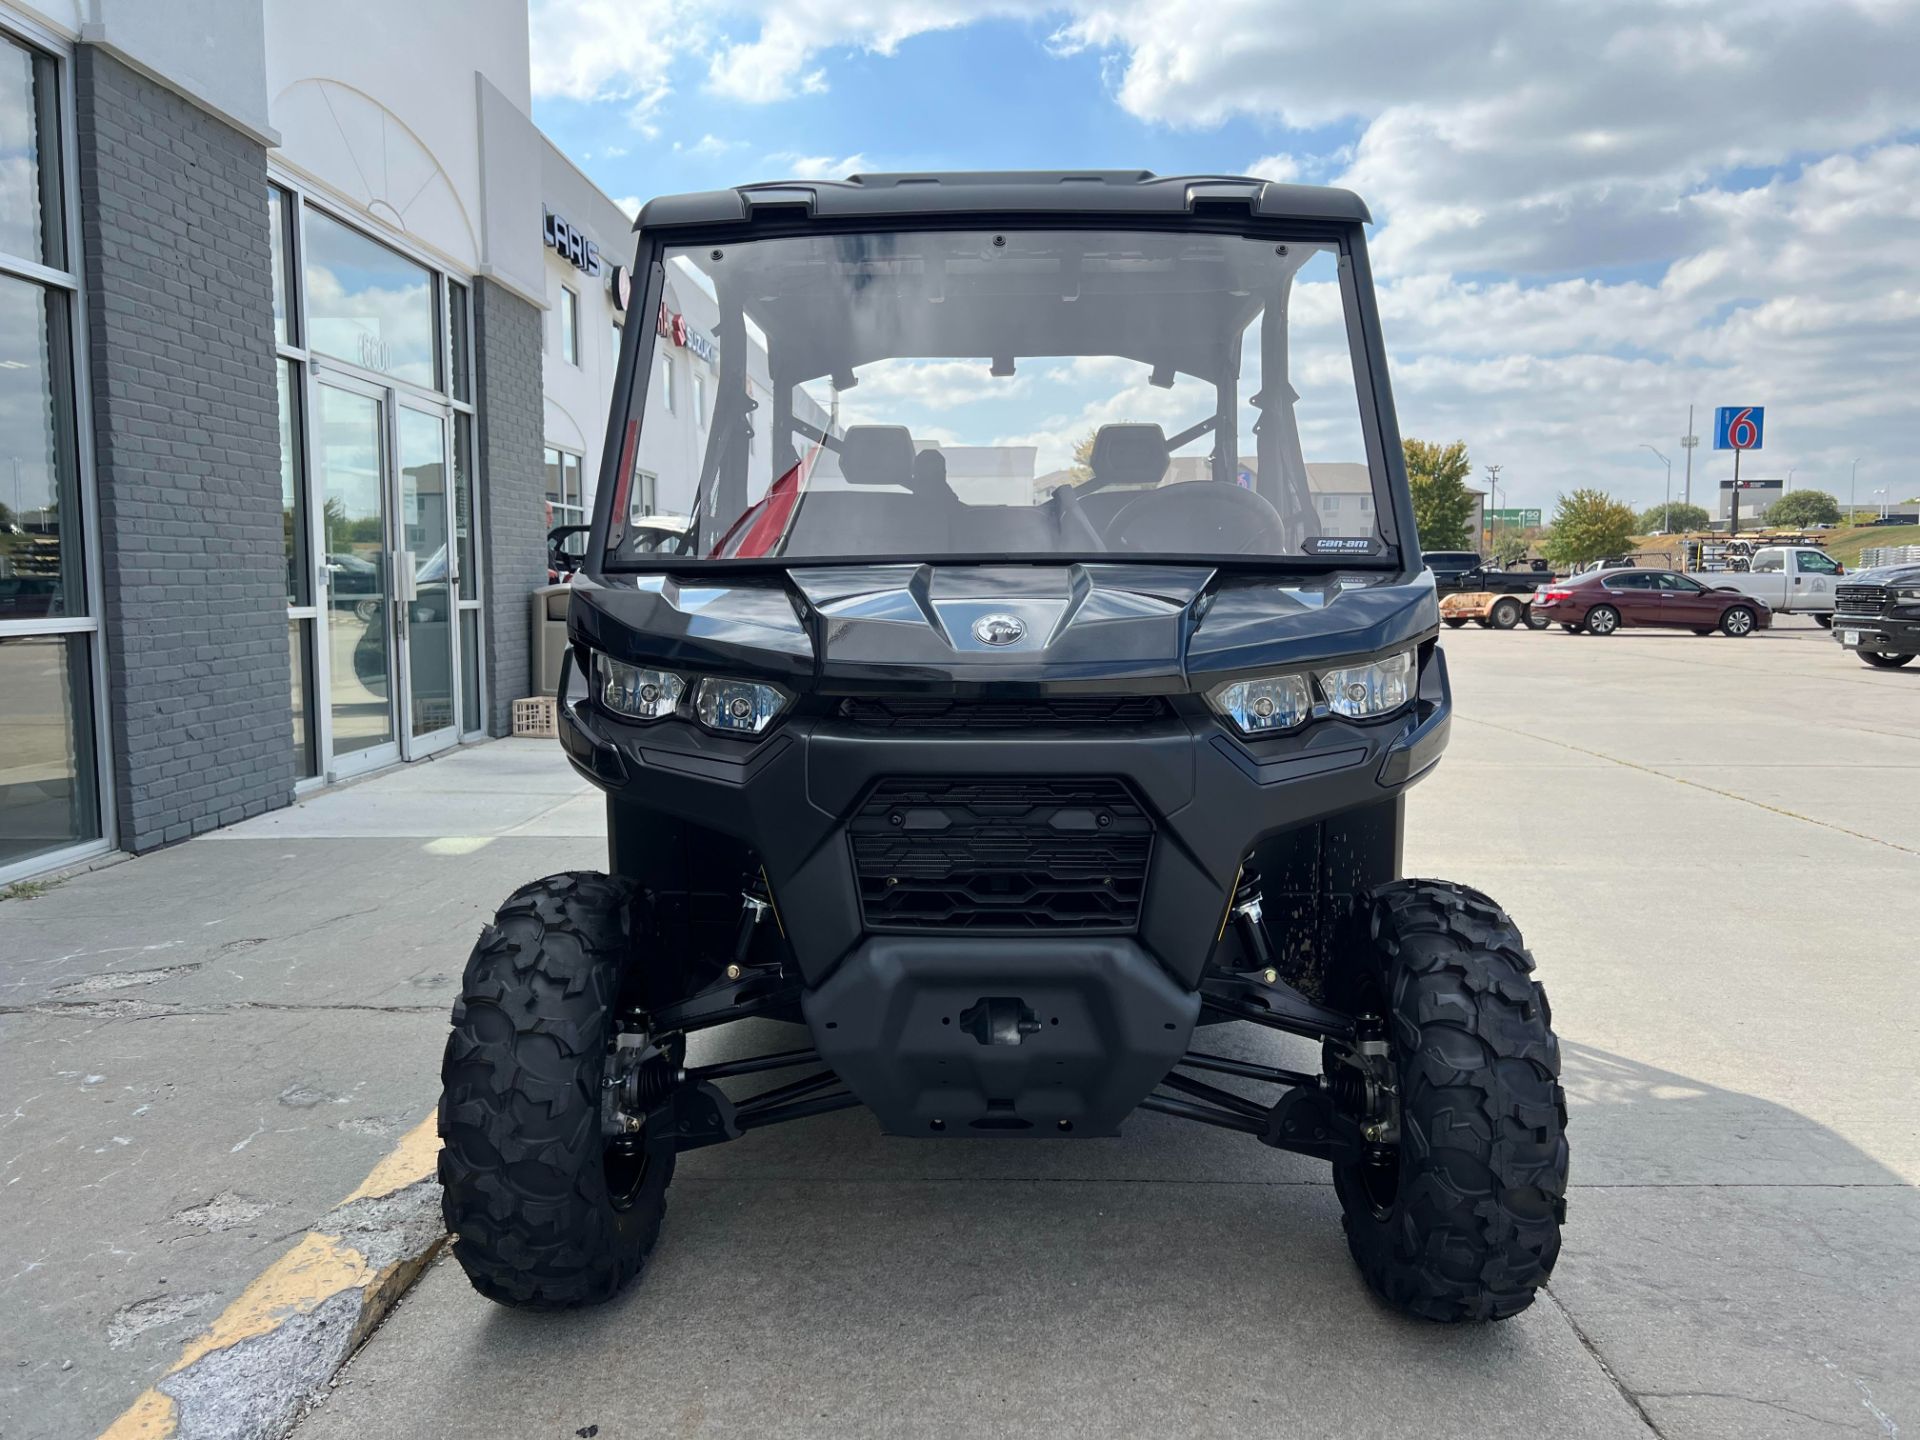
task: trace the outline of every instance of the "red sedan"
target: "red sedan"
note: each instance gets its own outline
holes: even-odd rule
[[[1614,569],[1583,574],[1542,587],[1531,602],[1532,616],[1561,625],[1563,629],[1605,636],[1626,625],[1689,629],[1701,636],[1717,630],[1738,638],[1771,626],[1772,612],[1765,603],[1731,588],[1714,589],[1685,574],[1653,569]]]

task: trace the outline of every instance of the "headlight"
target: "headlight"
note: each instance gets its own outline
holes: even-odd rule
[[[1904,603],[1920,602],[1920,587],[1903,586],[1897,589],[1895,593],[1897,600]]]
[[[1374,662],[1320,671],[1317,677],[1330,712],[1352,718],[1363,718],[1387,713],[1405,704],[1409,700],[1413,661],[1412,652],[1402,652]]]
[[[1219,688],[1209,697],[1214,708],[1245,734],[1254,735],[1277,733],[1297,727],[1312,716],[1312,698],[1305,678],[1298,675],[1279,675],[1235,682]]]
[[[1318,671],[1311,677],[1296,673],[1259,677],[1223,685],[1208,694],[1209,704],[1243,734],[1252,737],[1281,733],[1298,727],[1311,719],[1335,713],[1350,718],[1367,718],[1386,714],[1406,704],[1411,695],[1414,655],[1409,650],[1376,661]],[[1315,703],[1315,684],[1321,699]]]
[[[649,721],[669,717],[674,713],[687,687],[682,676],[669,672],[632,666],[603,656],[596,656],[598,700],[610,710],[630,718]]]
[[[702,726],[721,733],[757,735],[767,728],[787,704],[787,695],[776,687],[748,681],[707,678],[700,681],[695,691],[694,714]]]

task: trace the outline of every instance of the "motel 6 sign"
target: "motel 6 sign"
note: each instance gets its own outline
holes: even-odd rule
[[[1758,450],[1762,448],[1764,420],[1764,407],[1744,407],[1730,406],[1717,408],[1715,415],[1715,449],[1720,450]]]

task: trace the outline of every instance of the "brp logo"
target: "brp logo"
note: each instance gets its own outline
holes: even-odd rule
[[[995,646],[1013,645],[1026,635],[1026,626],[1019,618],[1010,615],[996,614],[981,617],[970,627],[974,638],[983,644]]]

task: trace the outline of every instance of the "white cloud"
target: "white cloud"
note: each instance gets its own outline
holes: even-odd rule
[[[744,147],[746,142],[723,139],[707,132],[698,141],[687,143],[675,140],[671,146],[674,151],[702,157],[718,156]]]
[[[615,198],[614,204],[631,219],[637,219],[642,202],[636,194]]]
[[[1302,172],[1300,163],[1292,154],[1276,153],[1253,161],[1244,174],[1265,180],[1286,183],[1298,180]]]
[[[841,158],[817,155],[809,156],[791,152],[775,152],[765,157],[765,164],[780,172],[779,178],[812,179],[843,179],[871,168],[865,154],[857,153]]]

